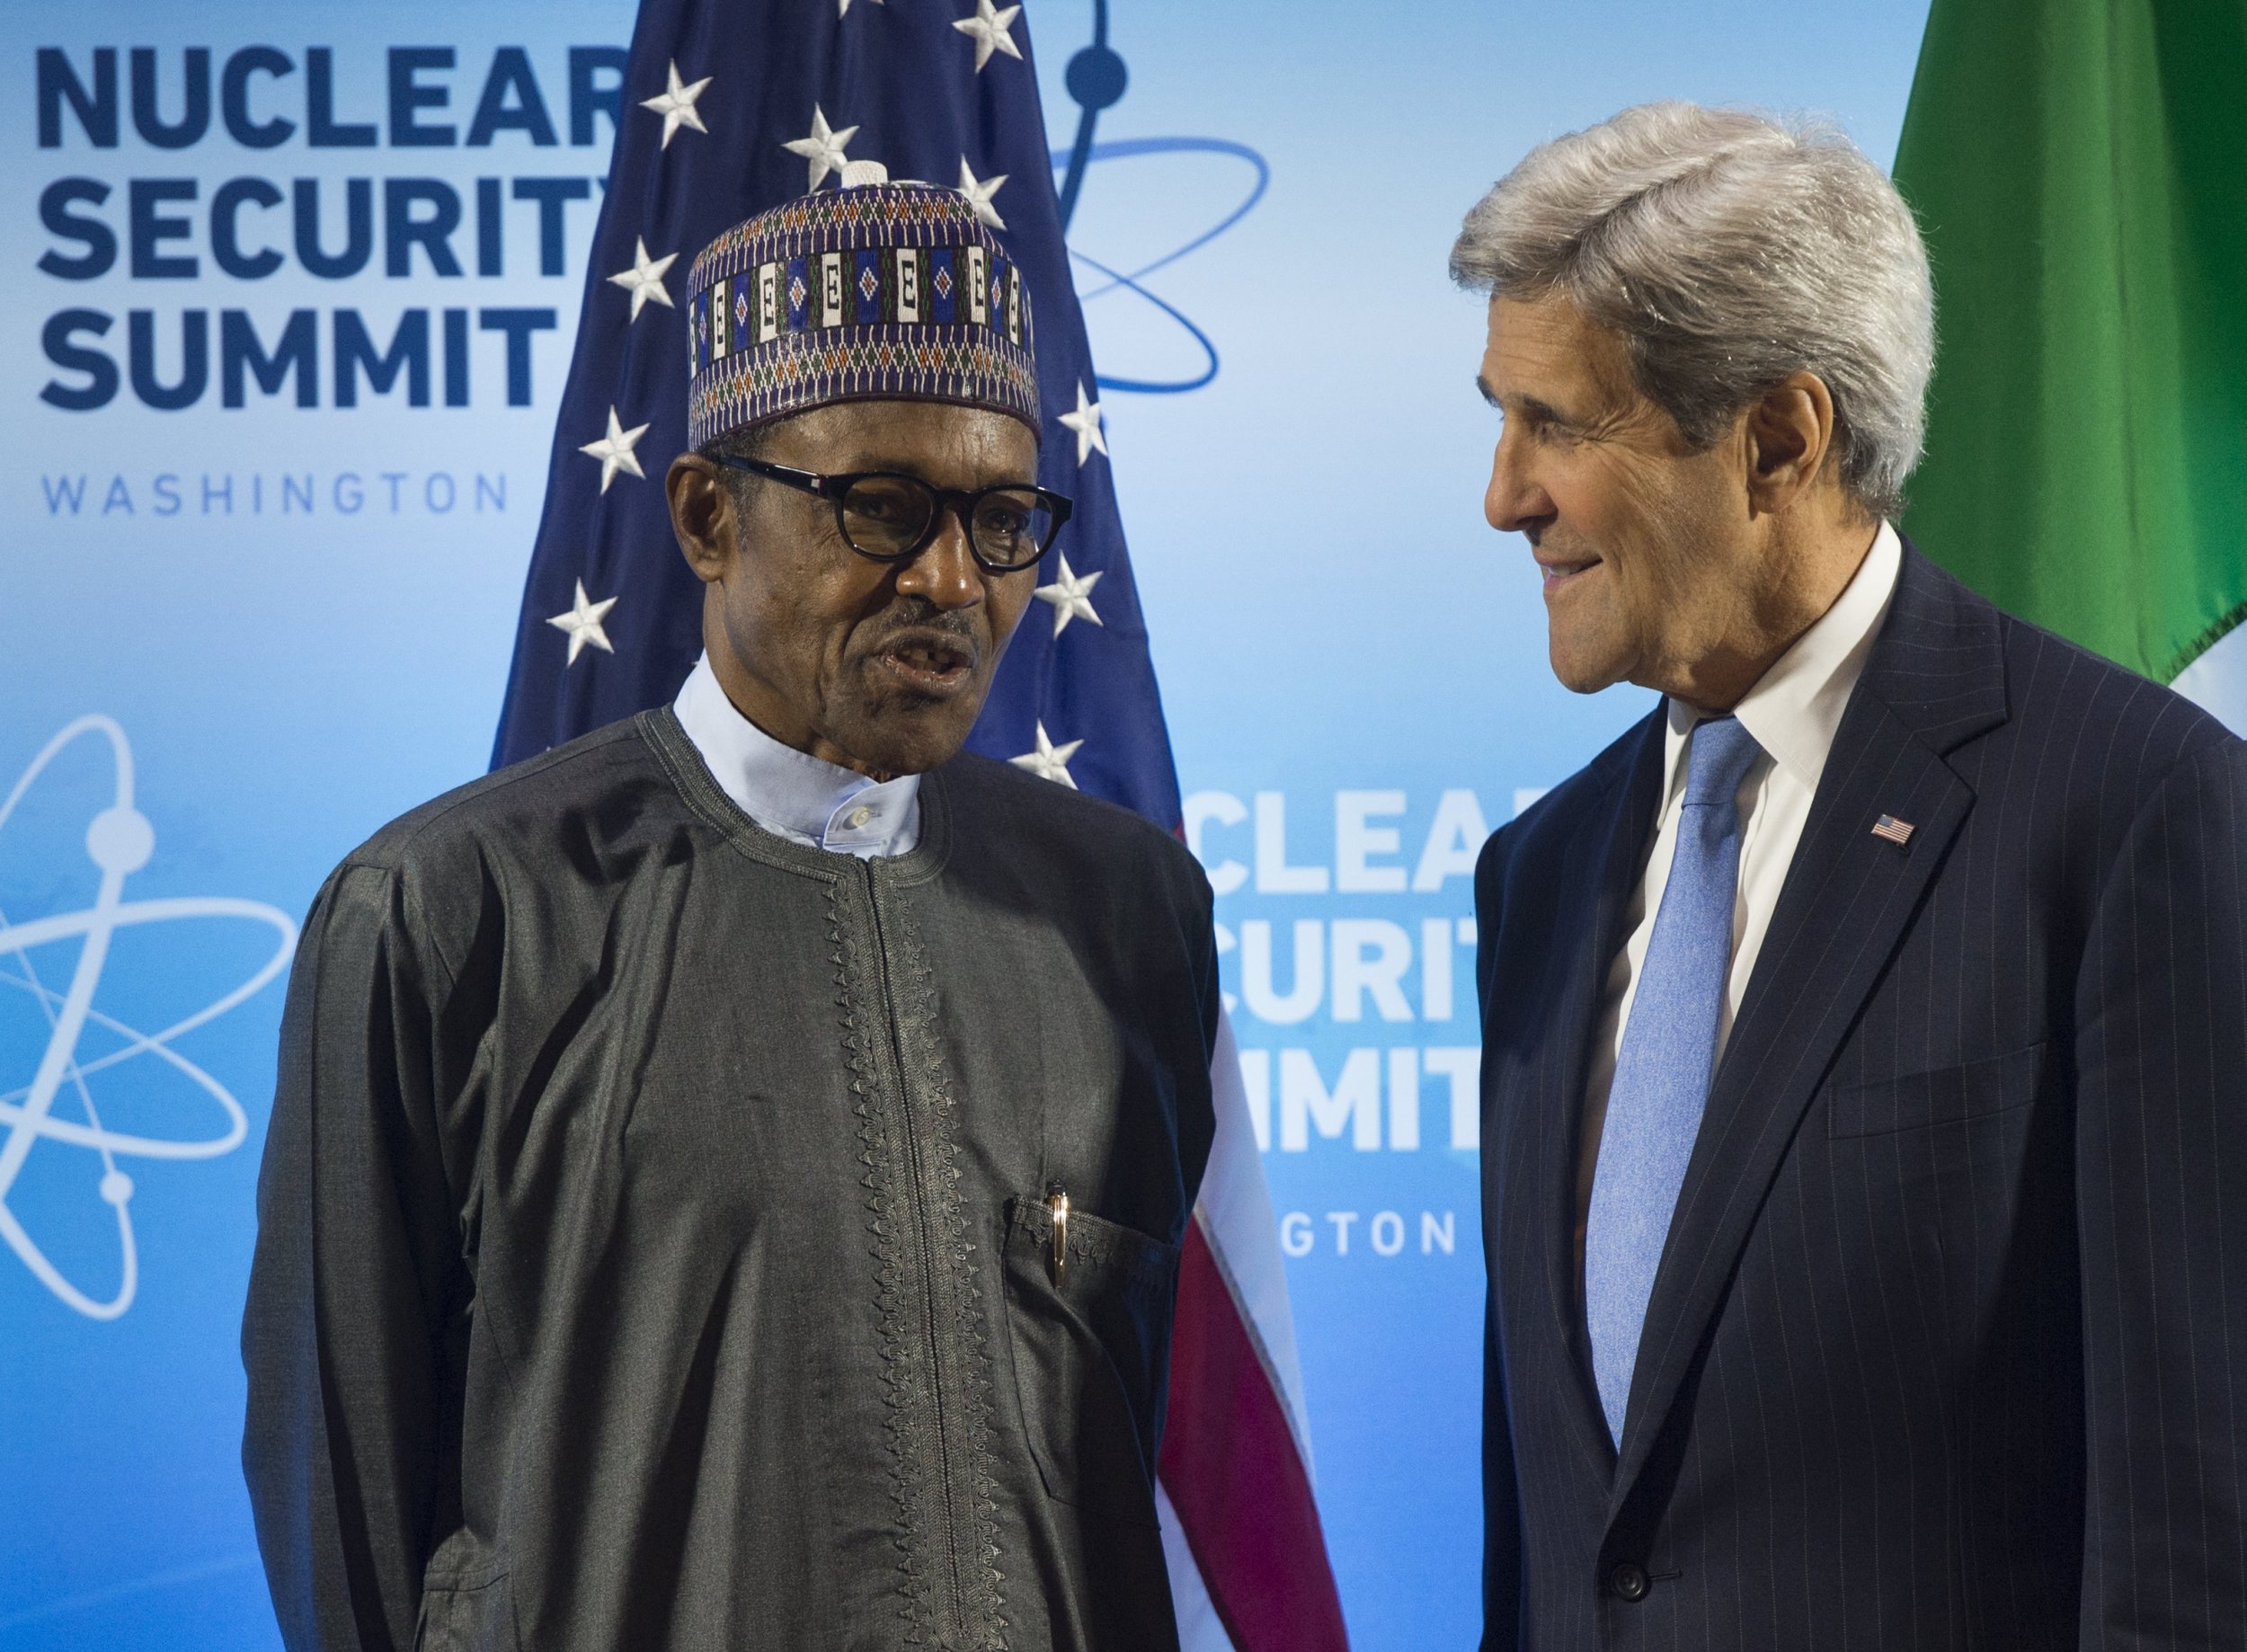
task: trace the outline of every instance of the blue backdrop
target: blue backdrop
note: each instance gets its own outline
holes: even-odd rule
[[[610,0],[272,7],[7,4],[0,136],[0,1648],[250,1648],[275,1644],[235,1464],[242,1383],[235,1344],[289,929],[328,866],[382,820],[480,771],[490,745],[612,126],[630,6]],[[1876,158],[1892,155],[1925,12],[1921,0],[1884,0],[1781,19],[1748,4],[1253,4],[1111,0],[1107,30],[1132,78],[1101,124],[1072,228],[1114,460],[1196,841],[1218,889],[1228,983],[1291,1271],[1324,1517],[1354,1643],[1371,1649],[1471,1645],[1479,1531],[1475,1478],[1481,1292],[1471,1107],[1470,860],[1484,830],[1579,764],[1644,707],[1638,693],[1571,697],[1547,675],[1538,584],[1523,546],[1479,519],[1494,422],[1472,389],[1482,315],[1443,274],[1459,217],[1532,142],[1656,95],[1831,111]],[[1076,129],[1064,66],[1094,31],[1091,0],[1040,0],[1031,13],[1054,142]]]

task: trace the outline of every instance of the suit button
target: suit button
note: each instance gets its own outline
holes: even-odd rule
[[[1631,1563],[1621,1563],[1611,1571],[1609,1581],[1612,1593],[1625,1602],[1636,1603],[1646,1597],[1649,1588],[1649,1577],[1641,1567]]]

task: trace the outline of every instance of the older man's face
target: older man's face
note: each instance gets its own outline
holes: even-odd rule
[[[1698,455],[1689,449],[1672,420],[1636,390],[1621,340],[1587,324],[1569,300],[1551,298],[1532,301],[1493,300],[1479,384],[1505,417],[1486,499],[1486,516],[1495,528],[1525,534],[1542,573],[1552,670],[1567,688],[1588,693],[1623,679],[1668,690],[1696,677],[1695,664],[1727,646],[1753,596],[1756,573],[1737,454],[1727,443]]]
[[[704,628],[720,679],[739,707],[768,733],[824,759],[882,777],[928,770],[957,752],[980,711],[999,658],[1036,585],[1035,566],[995,575],[975,563],[956,512],[942,512],[932,539],[909,562],[886,565],[857,554],[841,537],[830,502],[758,477],[741,490],[745,508],[729,514],[716,536],[724,550]],[[768,462],[826,475],[885,470],[918,476],[941,488],[971,491],[999,483],[1035,483],[1035,437],[1019,422],[992,411],[928,403],[869,402],[829,405],[777,426],[761,456]]]

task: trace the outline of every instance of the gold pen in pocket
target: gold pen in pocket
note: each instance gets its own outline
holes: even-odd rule
[[[1049,1182],[1046,1202],[1052,1220],[1052,1266],[1054,1283],[1059,1285],[1065,1274],[1067,1260],[1067,1237],[1070,1203],[1068,1193],[1059,1181]]]

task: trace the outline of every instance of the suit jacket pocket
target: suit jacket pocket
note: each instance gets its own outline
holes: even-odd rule
[[[1948,1123],[1961,1122],[2015,1107],[2034,1099],[2047,1045],[2041,1042],[2008,1053],[1961,1065],[1832,1089],[1825,1099],[1827,1135],[1834,1139],[1869,1136]]]
[[[1167,1390],[1168,1354],[1179,1250],[1137,1231],[1077,1209],[1068,1216],[1066,1265],[1057,1282],[1052,1262],[1052,1219],[1044,1201],[1026,1196],[1009,1201],[1004,1260],[1009,1341],[1020,1411],[1030,1451],[1049,1497],[1119,1520],[1153,1528],[1155,1458]]]

